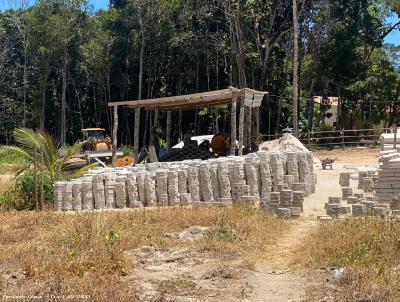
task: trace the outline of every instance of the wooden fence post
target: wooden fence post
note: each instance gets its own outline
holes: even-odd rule
[[[345,147],[345,139],[344,134],[344,130],[343,127],[341,132],[342,140],[342,149],[346,148]]]

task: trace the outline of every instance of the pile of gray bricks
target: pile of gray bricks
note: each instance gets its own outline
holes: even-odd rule
[[[254,206],[259,206],[264,209],[273,209],[279,217],[298,217],[302,211],[304,198],[315,191],[316,177],[313,170],[313,158],[310,152],[274,152],[261,151],[245,156],[231,157],[203,160],[187,160],[179,162],[165,162],[135,165],[131,167],[117,168],[96,168],[85,173],[81,178],[55,183],[54,188],[55,207],[57,211],[71,211],[101,209],[130,208],[161,206],[193,206],[212,203],[220,205],[243,204]]]

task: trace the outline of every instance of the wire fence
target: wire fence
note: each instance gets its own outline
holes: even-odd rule
[[[390,132],[394,129],[390,128],[378,128],[374,129],[368,129],[340,130],[318,131],[314,131],[306,133],[302,133],[297,137],[302,143],[310,148],[330,148],[339,146],[343,148],[347,147],[360,146],[374,146],[379,144],[379,139],[381,134]],[[279,134],[263,135],[263,140],[273,140],[278,138],[282,136],[282,133]]]

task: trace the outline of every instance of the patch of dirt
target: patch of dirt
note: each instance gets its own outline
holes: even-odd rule
[[[377,162],[380,150],[379,148],[368,149],[368,148],[363,149],[359,149],[355,148],[356,149],[334,149],[329,151],[327,150],[319,150],[313,151],[314,156],[320,159],[328,158],[337,158],[337,161],[334,163],[340,163],[363,164],[376,164]]]
[[[137,285],[140,290],[138,296],[141,301],[243,301],[252,291],[252,287],[247,283],[248,278],[253,272],[242,267],[240,261],[222,261],[213,257],[211,254],[177,248],[171,249],[161,250],[146,246],[139,249],[125,252],[126,259],[132,261],[133,271],[133,282]]]

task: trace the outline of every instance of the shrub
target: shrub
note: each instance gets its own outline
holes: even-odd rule
[[[123,156],[133,156],[134,150],[132,146],[128,145],[121,145],[120,148],[122,150],[123,154]]]
[[[5,192],[0,194],[0,206],[6,209],[25,210],[29,209],[30,210],[35,208],[34,183],[33,171],[30,170],[25,173],[19,176],[16,180],[15,185]],[[53,183],[49,174],[44,172],[43,183],[43,189],[44,203],[47,204],[53,202]],[[40,198],[40,174],[38,174],[37,185],[37,190],[38,198]]]

